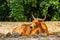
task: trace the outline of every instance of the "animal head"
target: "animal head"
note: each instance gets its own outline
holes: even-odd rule
[[[44,19],[36,18],[33,16],[33,13],[32,16],[34,20],[32,22],[31,27],[33,27],[37,25],[42,25],[40,24],[45,22],[43,21],[47,18],[46,17],[45,15]]]

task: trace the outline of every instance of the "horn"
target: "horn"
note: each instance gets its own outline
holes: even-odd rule
[[[41,20],[45,20],[46,19],[46,15],[44,18],[45,19],[38,19]]]
[[[44,18],[45,19],[40,19],[39,17],[39,20],[45,20],[46,19],[46,15]],[[35,19],[34,15],[32,14],[33,19]]]
[[[35,19],[34,15],[32,14],[33,19]]]

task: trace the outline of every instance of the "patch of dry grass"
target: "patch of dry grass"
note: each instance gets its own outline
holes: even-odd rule
[[[13,33],[12,32],[13,28],[20,26],[22,24],[28,24],[29,23],[30,24],[32,22],[0,22],[0,33],[4,33],[7,34],[9,32]],[[48,21],[46,22],[45,22],[48,28],[48,31],[51,32],[60,32],[60,21]]]

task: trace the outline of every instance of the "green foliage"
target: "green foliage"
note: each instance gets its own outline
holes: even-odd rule
[[[59,21],[60,19],[60,5],[59,0],[9,0],[11,1],[7,0],[9,1],[6,0],[5,1],[1,1],[0,6],[1,11],[0,14],[1,14],[0,17],[1,22],[2,20],[7,21],[5,20],[10,21],[33,21],[31,20],[33,19],[31,15],[32,13],[35,17],[42,18],[45,16],[46,16],[46,20],[48,21],[52,20],[50,21]],[[9,3],[8,4],[8,2],[9,2]],[[10,12],[10,10],[11,10],[11,11]]]
[[[59,9],[60,10],[59,8],[60,6],[59,4],[59,0],[41,0],[43,1],[39,0],[16,0],[18,1],[14,0],[12,2],[11,0],[10,6],[12,9],[10,16],[10,17],[14,17],[14,19],[18,21],[19,20],[20,21],[24,20],[22,21],[28,20],[26,21],[31,21],[32,19],[31,13],[32,14],[33,13],[35,17],[43,18],[41,17],[46,16],[47,16],[46,20],[60,20],[60,15],[59,17],[60,13]],[[58,15],[58,16],[57,17],[57,15]],[[22,16],[23,16],[23,17],[22,18]]]
[[[28,21],[29,20],[29,17],[28,16],[30,15],[30,11],[31,11],[31,6],[36,7],[36,0],[26,0],[26,1],[25,0],[17,0],[17,1],[16,0],[10,1],[9,7],[10,6],[11,10],[9,18],[12,18],[13,16],[14,20],[16,20],[16,21]],[[30,4],[30,3],[32,3]],[[31,4],[33,4],[31,5]]]
[[[8,18],[10,9],[9,8],[7,4],[7,1],[5,0],[0,0],[0,21],[8,21],[9,19]]]
[[[50,19],[48,20],[57,20],[55,21],[60,20],[60,11],[58,10],[60,10],[59,6],[60,8],[59,1],[60,0],[50,0],[46,1],[47,0],[43,1],[42,1],[40,5],[40,6],[42,9],[42,11],[43,15],[47,15],[48,18],[50,15]]]
[[[9,18],[12,18],[17,21],[25,21],[25,17],[23,13],[24,9],[22,5],[20,4],[18,3],[20,2],[14,2],[14,1],[10,3],[10,8],[12,8],[10,14]],[[17,0],[15,0],[15,1],[16,1]]]

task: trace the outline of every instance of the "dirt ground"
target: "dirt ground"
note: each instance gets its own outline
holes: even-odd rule
[[[6,33],[11,32],[12,33],[13,28],[18,27],[22,24],[30,24],[32,22],[0,22],[0,33],[3,33],[8,34]],[[45,22],[48,28],[48,31],[51,32],[60,32],[60,21],[47,21]]]

